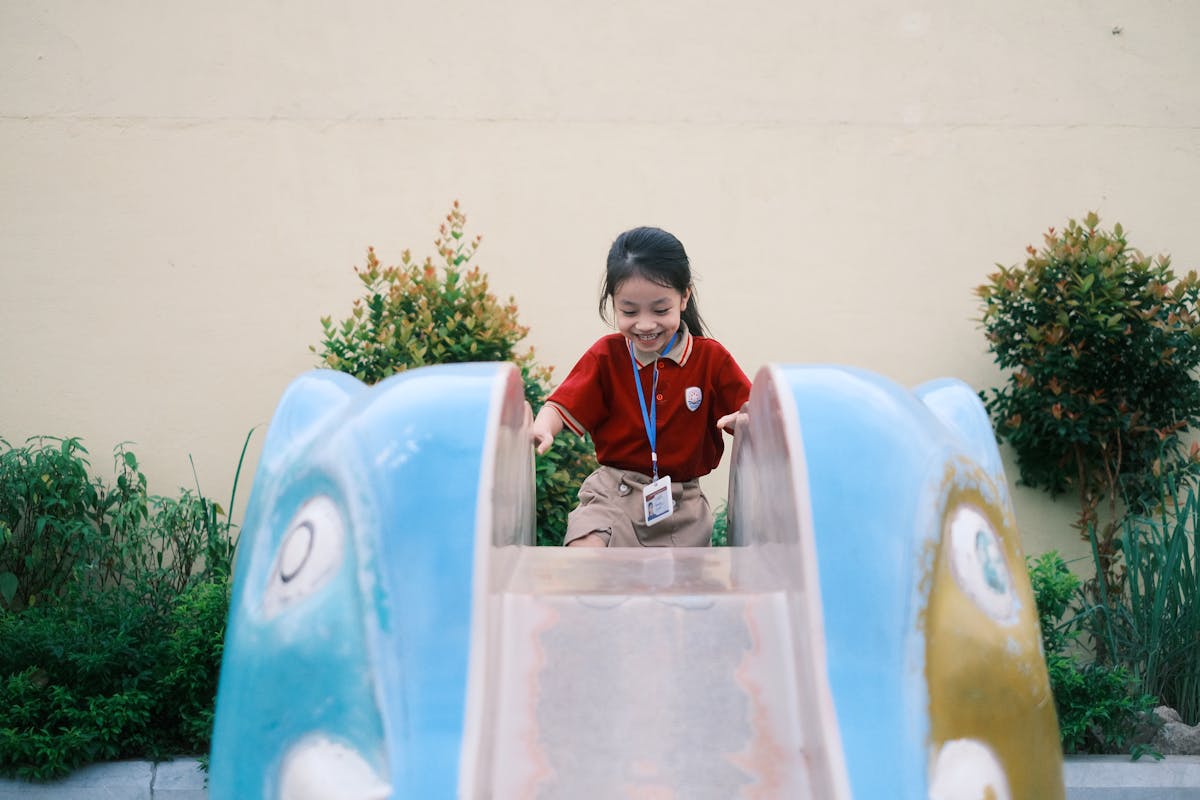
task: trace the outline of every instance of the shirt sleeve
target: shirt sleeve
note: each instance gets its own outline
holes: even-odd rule
[[[749,399],[751,382],[732,356],[721,345],[719,365],[715,373],[717,401],[713,407],[717,418],[736,411]]]
[[[566,426],[579,435],[590,433],[601,420],[605,418],[608,412],[607,394],[604,390],[604,373],[597,347],[593,346],[579,360],[564,380],[551,394],[547,401],[561,416]]]

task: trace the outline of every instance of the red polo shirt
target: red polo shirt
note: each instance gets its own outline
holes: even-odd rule
[[[724,448],[723,434],[715,425],[720,416],[737,411],[749,397],[750,381],[725,348],[714,339],[689,335],[685,328],[683,339],[660,359],[657,395],[652,394],[653,364],[638,365],[647,405],[655,401],[659,473],[682,483],[709,473],[718,465]],[[633,373],[628,341],[620,332],[601,338],[586,352],[548,400],[574,433],[592,435],[599,463],[616,468],[650,474],[652,470],[651,452]]]

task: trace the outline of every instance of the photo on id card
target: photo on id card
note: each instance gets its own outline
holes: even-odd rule
[[[671,491],[670,477],[665,476],[643,487],[643,499],[646,524],[650,526],[668,517],[673,513],[674,507]]]

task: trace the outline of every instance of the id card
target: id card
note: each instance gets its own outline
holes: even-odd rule
[[[665,476],[643,487],[643,500],[646,524],[650,526],[672,515],[674,510],[674,506],[671,489],[671,482],[669,476]]]

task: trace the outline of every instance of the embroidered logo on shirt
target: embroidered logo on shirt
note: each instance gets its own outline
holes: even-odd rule
[[[702,392],[699,387],[693,386],[685,389],[685,399],[688,410],[693,411],[697,410],[701,404],[702,400]]]

